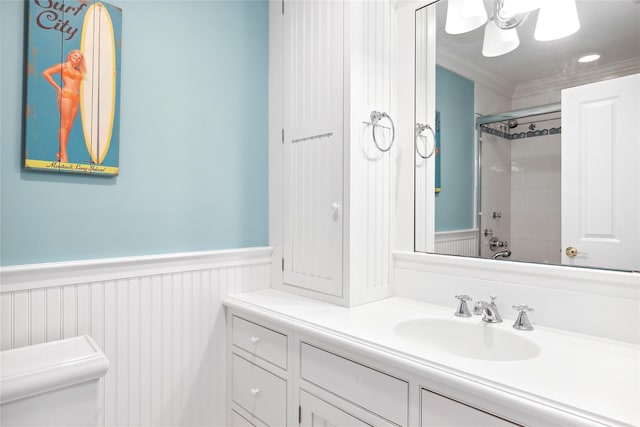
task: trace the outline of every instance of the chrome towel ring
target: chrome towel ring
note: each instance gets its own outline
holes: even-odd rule
[[[422,158],[426,160],[433,156],[436,146],[436,138],[435,133],[433,129],[430,125],[426,124],[416,123],[415,132],[415,138],[414,138],[416,153]],[[425,140],[425,149],[427,142],[427,137],[421,133],[426,129],[430,131],[433,138],[433,144],[431,150],[428,155],[423,155],[420,151],[418,147],[418,138],[421,138]]]
[[[394,123],[390,116],[385,112],[372,111],[370,115],[371,122],[372,128],[372,134],[373,140],[376,146],[381,152],[385,152],[389,151],[392,147],[394,143],[395,139],[395,128]],[[391,126],[392,133],[391,140],[387,148],[382,148],[379,144],[376,137],[376,127],[381,119],[387,118]]]

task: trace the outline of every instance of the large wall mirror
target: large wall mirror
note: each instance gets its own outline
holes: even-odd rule
[[[500,262],[515,261],[636,271],[640,271],[640,57],[640,1],[578,0],[494,0],[440,0],[416,11],[415,186],[415,251],[486,258]]]

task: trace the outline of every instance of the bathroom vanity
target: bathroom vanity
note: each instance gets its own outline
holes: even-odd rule
[[[402,2],[337,2],[270,2],[269,243],[274,248],[271,267],[271,289],[226,297],[228,337],[228,418],[236,425],[339,425],[456,426],[530,425],[535,426],[640,425],[640,359],[638,343],[638,274],[459,257],[474,254],[457,251],[438,257],[413,251],[434,252],[435,160],[418,154],[417,142],[426,123],[435,126],[435,10],[430,1]],[[496,292],[503,307],[524,304],[537,308],[533,331],[513,330],[515,313],[505,312],[504,323],[488,324],[478,317],[456,318],[454,295],[463,293],[484,299]],[[487,85],[483,112],[507,111],[493,106],[507,101]],[[555,227],[530,227],[531,235],[543,229],[557,235]],[[493,218],[507,220],[507,204]],[[383,112],[389,120],[380,123],[374,118]],[[621,209],[635,220],[634,209]],[[378,147],[378,136],[387,143]]]
[[[536,426],[603,425],[630,426],[640,424],[639,348],[635,345],[537,326],[533,331],[518,331],[512,328],[513,318],[494,324],[485,323],[477,316],[462,318],[454,316],[455,306],[446,307],[395,297],[353,308],[346,308],[271,289],[226,297],[228,335],[228,418],[235,425],[315,425],[323,421],[331,425],[459,426],[464,425],[500,426],[519,425]]]

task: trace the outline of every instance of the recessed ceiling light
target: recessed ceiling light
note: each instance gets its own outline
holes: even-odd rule
[[[578,62],[582,63],[586,63],[596,61],[601,58],[601,54],[597,53],[590,53],[582,56],[578,59]]]

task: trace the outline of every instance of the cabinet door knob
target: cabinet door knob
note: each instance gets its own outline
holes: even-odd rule
[[[250,338],[250,342],[253,344],[257,344],[260,340],[260,338],[258,337],[253,336],[251,337]]]
[[[250,388],[252,389],[250,391],[251,395],[255,396],[259,394],[260,390],[257,388]]]
[[[335,202],[334,201],[331,205],[332,215],[334,219],[335,220],[339,219],[341,206],[339,203]]]

